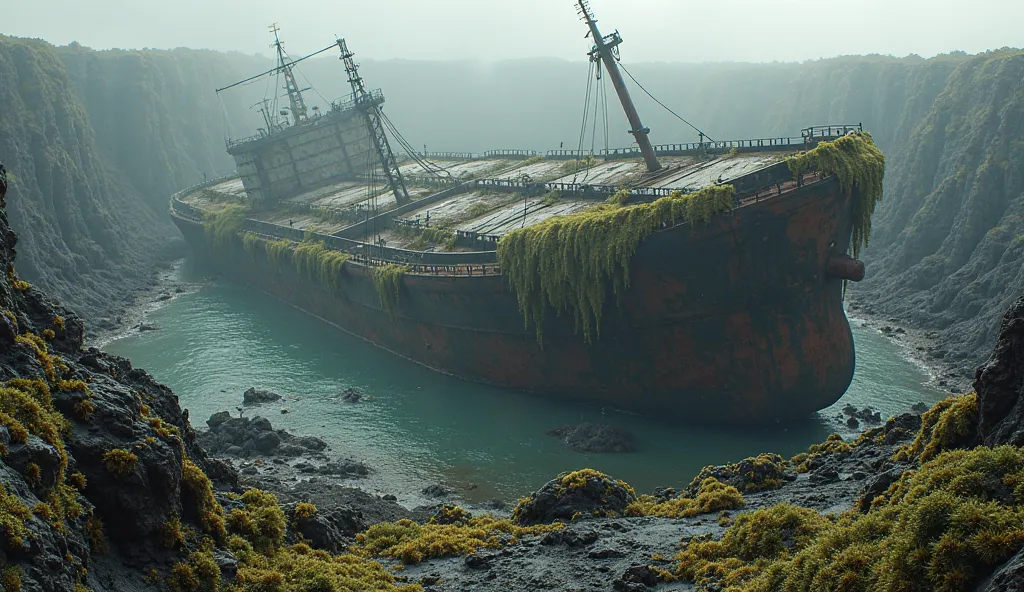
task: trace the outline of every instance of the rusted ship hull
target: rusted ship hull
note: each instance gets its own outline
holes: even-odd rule
[[[327,290],[288,266],[274,267],[262,255],[246,252],[238,238],[231,246],[209,243],[200,222],[172,212],[174,220],[201,258],[217,265],[226,274],[320,317],[380,347],[434,369],[466,379],[674,419],[736,423],[790,421],[831,405],[843,395],[852,380],[855,358],[851,331],[842,306],[843,280],[828,267],[844,260],[845,247],[850,243],[855,196],[842,193],[835,179],[827,179],[714,218],[705,226],[680,225],[656,232],[640,245],[632,261],[631,284],[617,303],[612,297],[605,308],[600,338],[587,345],[570,319],[549,311],[540,344],[533,327],[525,327],[514,292],[502,275],[455,276],[406,274],[402,280],[397,308],[391,316],[383,310],[367,267],[349,261],[337,290]]]

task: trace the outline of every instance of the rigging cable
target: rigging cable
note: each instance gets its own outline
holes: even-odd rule
[[[589,113],[590,100],[593,83],[594,61],[591,61],[588,68],[587,83],[587,89],[585,98],[581,128],[576,156],[576,165],[573,180],[573,185],[577,182],[580,170],[580,158],[582,155],[587,121]]]
[[[601,84],[603,84],[603,79],[601,75],[600,63],[598,63],[596,70],[596,77],[598,81],[597,91],[594,95],[595,104],[594,102],[593,123],[591,137],[592,142],[590,152],[585,162],[586,168],[585,174],[581,183],[586,183],[593,167],[592,160],[594,156],[596,145],[596,135],[598,123],[600,116],[600,108]]]
[[[696,131],[708,140],[713,142],[713,139],[691,123],[679,115],[674,111],[655,97],[642,85],[636,79],[620,61],[619,64],[621,68],[640,89],[659,105],[665,109],[681,121]]]

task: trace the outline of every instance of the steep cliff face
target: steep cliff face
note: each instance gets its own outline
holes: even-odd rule
[[[994,342],[1001,313],[1024,288],[1024,51],[1006,51],[973,57],[958,64],[931,105],[905,142],[895,142],[887,174],[886,199],[876,213],[874,241],[868,254],[870,278],[855,290],[859,300],[877,312],[935,332],[941,345],[928,354],[967,375],[982,359],[981,354]]]
[[[215,80],[231,80],[234,75],[224,56],[214,59],[201,52],[94,52],[77,47],[56,49],[42,41],[0,37],[0,103],[5,107],[0,122],[0,158],[11,172],[9,210],[14,223],[24,229],[18,269],[22,277],[47,289],[85,317],[94,319],[114,313],[153,274],[154,265],[181,242],[164,211],[169,193],[230,167],[222,145],[224,119],[212,91]]]

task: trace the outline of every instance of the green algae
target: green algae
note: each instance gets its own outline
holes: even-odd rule
[[[215,244],[222,245],[228,245],[241,230],[246,218],[247,208],[239,205],[228,205],[218,210],[205,212],[203,224],[207,238]]]
[[[817,171],[826,175],[834,175],[838,177],[842,191],[848,194],[856,192],[855,208],[851,242],[853,257],[858,257],[862,248],[867,246],[871,230],[871,217],[877,204],[882,199],[885,168],[885,157],[875,145],[870,135],[865,132],[857,132],[830,142],[823,142],[813,149],[788,158],[787,162],[794,179],[807,172]]]
[[[410,269],[409,265],[388,264],[378,267],[372,268],[370,272],[381,306],[389,316],[393,316],[398,304],[402,278]]]
[[[340,283],[346,262],[351,259],[351,255],[327,248],[324,243],[312,239],[301,243],[285,240],[267,240],[255,234],[246,232],[242,236],[243,249],[253,257],[262,254],[274,269],[282,271],[289,267],[329,290],[336,290],[340,288]]]
[[[542,338],[543,320],[547,307],[572,314],[578,330],[582,329],[584,340],[589,343],[595,335],[599,336],[602,314],[610,283],[614,295],[619,298],[629,286],[630,263],[638,245],[662,225],[684,221],[694,224],[706,224],[714,215],[733,210],[733,188],[730,184],[705,188],[692,194],[675,193],[651,203],[620,207],[607,204],[573,215],[552,218],[539,224],[510,232],[499,240],[497,254],[502,269],[516,293],[526,326],[535,324],[538,340]]]

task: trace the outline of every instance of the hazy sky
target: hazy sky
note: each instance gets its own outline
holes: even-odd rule
[[[186,47],[266,53],[270,39],[266,25],[278,21],[288,50],[295,57],[331,44],[336,34],[347,38],[350,46],[361,58],[456,59],[496,60],[520,57],[552,57],[580,60],[588,48],[585,26],[577,19],[573,0],[203,0],[0,0],[3,34],[42,38],[61,45],[74,41],[95,48]],[[1024,0],[591,0],[591,5],[606,33],[618,28],[624,37],[623,61],[796,61],[847,54],[883,53],[901,56],[913,53],[929,56],[954,50],[976,52],[1007,46],[1024,46]]]

